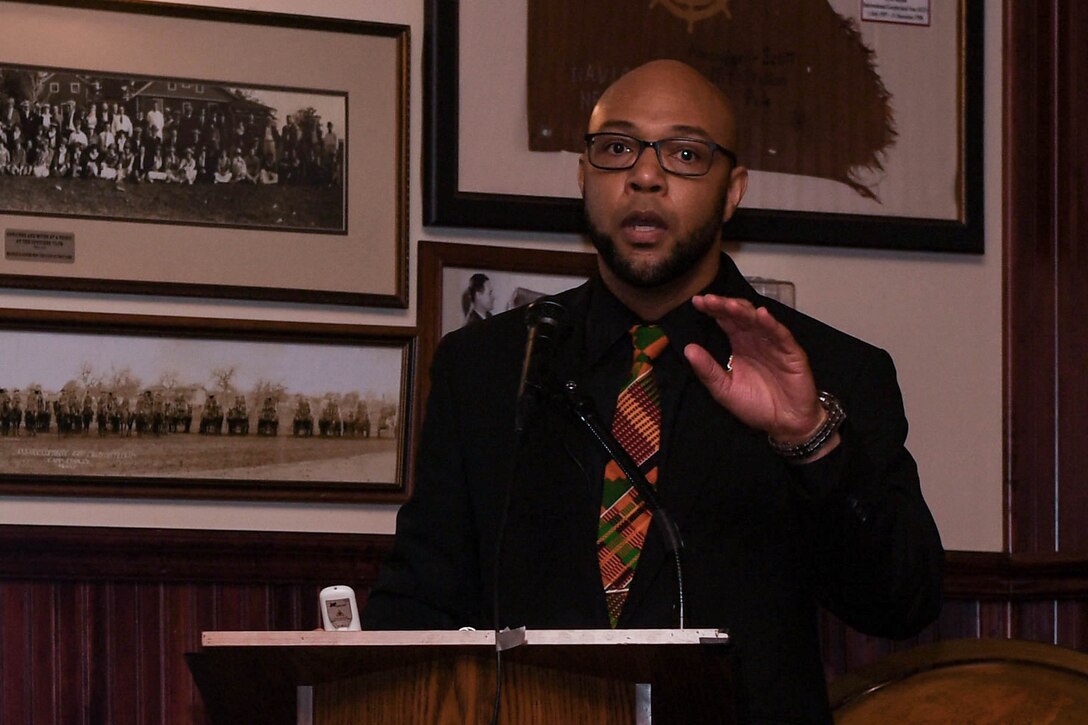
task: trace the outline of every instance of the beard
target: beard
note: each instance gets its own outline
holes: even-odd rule
[[[722,224],[726,201],[724,194],[714,212],[701,225],[685,237],[679,240],[669,255],[659,263],[651,265],[636,265],[631,259],[622,257],[617,250],[615,242],[596,225],[587,210],[586,217],[589,238],[605,265],[623,282],[637,288],[653,288],[668,284],[681,278],[690,271],[716,246]]]

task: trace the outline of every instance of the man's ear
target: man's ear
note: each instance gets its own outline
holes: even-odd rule
[[[584,198],[584,177],[585,171],[584,167],[586,162],[584,154],[580,154],[578,161],[577,180],[580,193]]]
[[[748,171],[746,167],[738,166],[732,170],[728,187],[726,191],[726,203],[724,207],[723,219],[723,223],[731,218],[739,205],[746,191],[748,180]]]

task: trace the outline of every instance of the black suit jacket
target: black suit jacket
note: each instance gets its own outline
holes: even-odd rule
[[[936,528],[920,493],[915,463],[903,446],[907,428],[892,362],[884,352],[755,293],[725,255],[722,271],[710,290],[767,306],[791,331],[808,354],[817,385],[840,398],[848,414],[839,448],[813,465],[790,466],[771,450],[763,433],[747,428],[715,402],[685,366],[672,425],[662,433],[667,454],[657,486],[660,501],[678,523],[683,540],[686,626],[719,628],[730,632],[753,722],[823,722],[829,719],[817,629],[818,606],[822,604],[861,632],[892,637],[909,636],[933,620],[939,609],[943,554]],[[373,629],[488,628],[493,626],[494,581],[498,581],[500,626],[540,628],[605,628],[609,627],[595,551],[604,458],[582,426],[558,407],[540,409],[519,443],[513,429],[515,399],[526,335],[522,312],[516,311],[447,335],[436,351],[412,499],[399,511],[395,546],[363,612],[364,627]],[[655,526],[651,528],[619,626],[631,629],[677,626],[677,576]],[[603,292],[596,280],[555,297],[570,313],[572,331],[557,353],[555,379],[576,379],[583,373],[588,297]],[[729,355],[729,339],[708,319],[704,344],[721,361]]]

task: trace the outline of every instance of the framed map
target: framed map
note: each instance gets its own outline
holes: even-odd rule
[[[982,51],[983,1],[971,0],[926,4],[925,22],[889,22],[854,0],[778,0],[768,3],[655,1],[636,5],[620,0],[582,3],[571,0],[430,0],[427,6],[428,62],[425,68],[425,224],[579,233],[585,228],[575,178],[585,120],[601,91],[623,72],[653,58],[672,57],[690,63],[722,87],[733,98],[741,128],[740,162],[752,171],[748,195],[724,234],[730,240],[975,253],[983,252],[982,199]]]

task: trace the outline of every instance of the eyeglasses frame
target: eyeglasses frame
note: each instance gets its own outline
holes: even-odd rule
[[[709,140],[689,137],[671,137],[648,141],[624,133],[609,131],[586,133],[584,137],[586,145],[586,159],[593,167],[603,171],[622,171],[632,169],[638,162],[646,148],[653,148],[660,168],[667,173],[686,178],[699,178],[708,174],[713,166],[713,160],[705,172],[698,174],[687,174],[667,169],[664,163],[661,152],[660,144],[671,141],[690,141],[706,145],[710,148],[711,158],[716,150],[730,161],[732,168],[736,168],[739,164],[734,152],[725,146]],[[594,139],[600,136],[614,136],[629,140],[638,144],[640,149],[630,164],[622,167],[603,167],[596,164],[590,159],[589,149]]]

